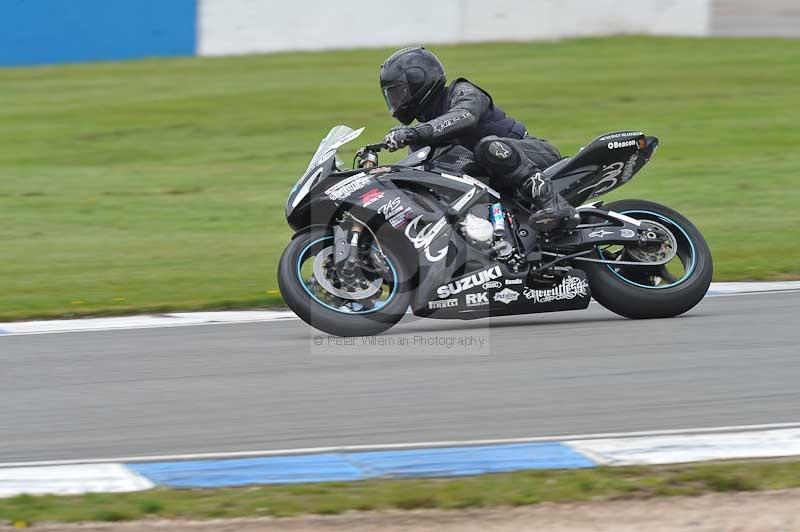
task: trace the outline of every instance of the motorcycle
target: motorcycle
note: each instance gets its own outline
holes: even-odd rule
[[[336,125],[321,142],[306,171],[289,194],[285,210],[288,223],[296,232],[279,260],[279,289],[288,306],[309,325],[335,336],[377,335],[393,327],[410,309],[419,317],[462,320],[498,316],[586,309],[592,297],[612,312],[633,319],[673,317],[690,310],[703,298],[712,280],[712,255],[699,229],[675,210],[647,200],[621,200],[606,205],[593,199],[625,184],[648,162],[658,146],[658,139],[633,130],[602,135],[571,156],[543,170],[564,197],[579,210],[581,221],[576,228],[539,234],[527,221],[533,207],[512,194],[500,193],[486,183],[469,175],[476,168],[472,152],[460,145],[425,147],[390,165],[379,165],[378,154],[388,148],[382,143],[367,145],[357,151],[352,169],[345,169],[337,154],[340,147],[358,137],[364,131]]]

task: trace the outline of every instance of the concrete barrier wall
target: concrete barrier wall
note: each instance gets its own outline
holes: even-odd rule
[[[376,2],[369,0],[340,0],[336,2],[321,2],[317,0],[296,0],[292,2],[275,2],[259,0],[200,0],[198,16],[198,53],[202,55],[218,55],[282,51],[391,46],[412,43],[449,43],[485,41],[555,39],[573,36],[591,36],[620,34],[707,35],[710,27],[711,0],[639,0],[633,4],[616,0],[470,0],[405,0],[402,5]]]
[[[626,34],[695,36],[716,35],[800,37],[800,0],[637,0],[631,3],[614,0],[405,0],[400,4],[362,0],[295,0],[288,2],[276,0],[0,0],[0,66],[8,66],[182,55],[229,55],[286,51],[492,41],[509,41]]]

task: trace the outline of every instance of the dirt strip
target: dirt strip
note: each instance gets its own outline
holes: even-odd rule
[[[800,490],[752,493],[714,494],[697,497],[658,498],[649,500],[598,502],[567,504],[545,504],[522,508],[504,508],[487,510],[383,512],[353,513],[342,516],[219,520],[199,522],[177,521],[145,521],[115,524],[47,525],[34,526],[32,530],[68,532],[143,532],[147,531],[194,532],[299,532],[338,531],[359,532],[374,531],[397,532],[516,532],[526,530],[554,532],[642,532],[710,532],[714,531],[759,532],[785,532],[800,531]],[[0,526],[0,532],[14,529]]]

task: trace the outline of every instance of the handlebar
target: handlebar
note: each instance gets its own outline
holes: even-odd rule
[[[383,142],[367,145],[357,150],[354,162],[354,167],[363,168],[371,168],[377,166],[378,162],[378,153],[383,150],[389,147]]]
[[[354,161],[354,167],[361,168],[371,168],[377,166],[378,162],[378,153],[383,150],[389,147],[383,142],[367,145],[359,149],[356,153]]]
[[[383,150],[389,148],[385,142],[381,142],[379,143],[366,145],[358,151],[369,152],[379,152]]]

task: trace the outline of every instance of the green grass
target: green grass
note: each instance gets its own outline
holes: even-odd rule
[[[379,139],[392,124],[377,88],[377,69],[388,49],[225,58],[198,58],[0,70],[0,319],[179,309],[242,307],[279,303],[275,274],[277,260],[291,234],[283,218],[284,198],[324,134],[333,124],[367,125],[363,143]],[[716,259],[716,280],[800,278],[798,174],[800,167],[800,41],[769,39],[680,39],[631,37],[543,43],[435,47],[453,76],[463,75],[486,87],[506,110],[570,155],[596,135],[612,130],[641,129],[662,139],[662,145],[648,168],[613,197],[642,197],[666,203],[692,218],[707,235]]]
[[[558,502],[646,498],[660,496],[690,496],[713,492],[730,492],[781,489],[800,487],[800,462],[768,461],[735,463],[727,462],[657,467],[629,467],[570,470],[529,471],[448,479],[379,480],[361,482],[284,485],[208,490],[174,490],[162,489],[126,494],[91,494],[65,497],[20,495],[9,499],[0,499],[0,522],[27,524],[45,521],[73,522],[84,521],[121,521],[150,517],[199,519],[267,516],[282,517],[308,513],[330,515],[352,510],[360,511],[394,509],[408,510],[426,508],[453,510],[467,508],[530,505],[545,502]]]

